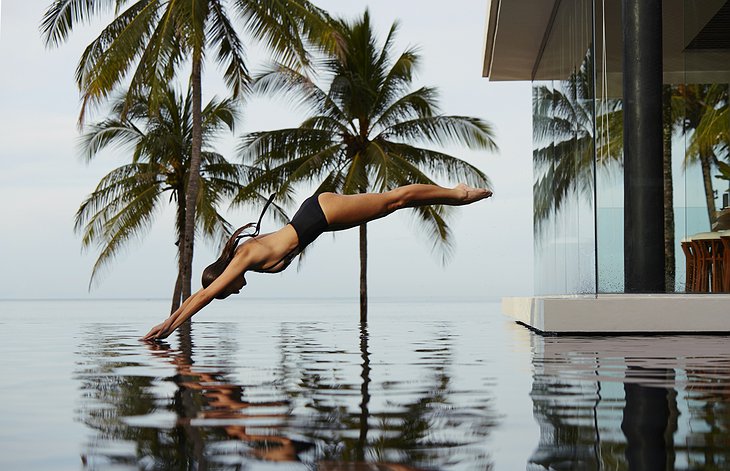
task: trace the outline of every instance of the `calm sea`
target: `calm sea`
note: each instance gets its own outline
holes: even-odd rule
[[[0,301],[0,470],[127,469],[337,469],[360,470],[461,469],[521,470],[564,469],[730,469],[730,350],[727,337],[683,337],[542,338],[507,320],[497,302],[442,300],[373,300],[367,325],[359,324],[357,302],[340,300],[241,299],[213,304],[197,317],[191,329],[173,335],[167,343],[149,344],[136,340],[166,315],[166,301]]]

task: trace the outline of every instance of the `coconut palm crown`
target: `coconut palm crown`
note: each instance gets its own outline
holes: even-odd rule
[[[240,19],[242,28],[249,36],[268,47],[276,57],[287,63],[307,66],[309,61],[304,44],[309,36],[326,42],[325,13],[306,0],[92,0],[54,0],[46,11],[41,24],[41,32],[47,45],[54,46],[63,42],[78,23],[88,22],[95,16],[114,10],[114,18],[86,48],[77,67],[76,78],[82,97],[80,125],[90,106],[104,102],[116,88],[127,82],[133,94],[139,94],[144,90],[149,94],[151,111],[158,107],[166,86],[180,70],[189,64],[193,111],[192,148],[186,198],[188,208],[183,236],[183,299],[191,295],[191,279],[196,219],[196,200],[200,188],[201,144],[202,71],[205,58],[212,56],[216,63],[224,67],[224,77],[235,98],[246,89],[249,79],[241,36],[230,16],[231,10]],[[126,101],[125,109],[132,105]]]
[[[95,245],[100,248],[100,253],[92,271],[90,285],[130,241],[143,237],[166,201],[174,202],[176,209],[175,227],[179,258],[186,212],[185,192],[188,179],[189,162],[192,151],[192,110],[190,89],[184,97],[169,87],[161,100],[159,112],[150,116],[148,97],[136,96],[131,100],[123,95],[114,101],[111,117],[91,125],[81,139],[81,149],[85,160],[90,161],[106,148],[128,149],[131,162],[114,169],[101,179],[95,190],[85,200],[76,213],[75,229],[82,234],[82,243],[85,249]],[[237,118],[235,103],[232,99],[220,100],[214,98],[202,110],[202,128],[203,144],[201,174],[201,190],[198,195],[196,207],[197,230],[201,235],[219,241],[229,233],[231,228],[219,211],[220,206],[242,188],[241,182],[247,172],[243,165],[231,163],[212,149],[213,140],[227,129],[233,131]],[[175,290],[179,298],[181,279],[179,275]],[[128,111],[122,111],[131,102]]]
[[[432,177],[454,182],[461,181],[477,186],[491,186],[487,176],[474,166],[449,154],[426,147],[432,144],[439,146],[459,145],[472,149],[495,151],[496,147],[491,126],[480,118],[442,115],[438,109],[436,89],[430,87],[412,88],[413,75],[419,63],[419,55],[414,47],[394,56],[394,43],[398,23],[391,26],[384,43],[378,45],[367,10],[362,17],[352,22],[340,19],[331,20],[337,46],[322,61],[326,86],[321,87],[305,75],[282,64],[276,64],[256,78],[253,89],[263,94],[292,97],[294,103],[304,107],[311,114],[299,127],[246,134],[240,148],[244,161],[261,170],[251,178],[249,187],[234,200],[234,204],[244,204],[263,188],[279,192],[284,201],[291,202],[294,187],[300,184],[314,184],[317,192],[332,191],[344,194],[354,194],[370,191],[384,191],[411,183],[433,183]],[[428,206],[415,209],[436,247],[441,247],[445,259],[451,248],[446,207]],[[361,301],[365,298],[364,277],[366,234],[364,224],[361,229]]]

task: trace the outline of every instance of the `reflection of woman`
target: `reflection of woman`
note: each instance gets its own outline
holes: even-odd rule
[[[247,271],[274,273],[284,270],[302,250],[324,232],[344,230],[385,216],[399,209],[437,204],[450,205],[466,205],[491,196],[491,190],[471,188],[462,183],[451,190],[433,185],[416,184],[400,187],[388,192],[347,195],[324,193],[307,198],[290,222],[281,229],[273,233],[257,236],[238,246],[243,231],[253,225],[245,226],[237,230],[225,246],[220,257],[203,271],[203,288],[189,297],[178,310],[162,323],[152,328],[143,339],[148,340],[166,338],[177,328],[215,298],[224,299],[230,295],[239,293],[241,288],[246,285],[245,275]]]
[[[164,343],[151,343],[150,347],[155,351],[163,354],[176,368],[175,382],[182,389],[194,391],[205,399],[202,403],[202,408],[195,413],[195,419],[225,420],[232,422],[221,427],[229,438],[248,442],[252,447],[250,454],[257,458],[269,461],[299,461],[299,453],[311,447],[309,443],[293,440],[287,437],[268,434],[252,434],[248,432],[245,425],[240,424],[242,419],[287,419],[286,413],[270,413],[266,415],[255,411],[259,409],[288,406],[286,401],[260,402],[242,401],[242,386],[227,382],[223,373],[208,372],[200,368],[195,368],[187,357],[172,350]],[[189,421],[192,417],[180,418],[178,425]]]

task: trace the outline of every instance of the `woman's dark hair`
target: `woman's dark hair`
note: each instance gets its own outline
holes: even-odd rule
[[[216,279],[220,276],[230,263],[234,257],[235,251],[241,238],[255,235],[253,234],[241,234],[246,230],[257,225],[256,223],[250,223],[241,227],[234,232],[223,248],[220,257],[214,262],[205,268],[202,273],[202,286],[206,288]],[[219,293],[215,298],[220,299],[227,297]]]
[[[272,203],[277,193],[272,193],[265,204],[258,220],[256,223],[250,223],[237,229],[232,235],[225,245],[219,258],[214,262],[205,268],[202,274],[202,284],[205,289],[223,273],[232,260],[239,242],[244,237],[252,237],[258,236],[262,219],[268,208]],[[250,227],[255,227],[255,230],[249,234],[241,234]],[[220,294],[215,296],[218,299],[224,299],[227,295]]]

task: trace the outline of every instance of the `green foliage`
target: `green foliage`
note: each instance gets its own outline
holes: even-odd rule
[[[247,70],[243,44],[228,11],[241,20],[242,30],[268,47],[276,58],[285,63],[301,68],[309,67],[309,55],[304,47],[305,41],[321,40],[324,48],[331,42],[324,12],[305,0],[135,0],[54,0],[46,11],[41,24],[41,32],[47,46],[56,46],[65,41],[76,24],[90,21],[98,15],[114,10],[114,18],[86,48],[77,66],[76,79],[83,100],[78,124],[82,126],[90,109],[106,101],[114,91],[124,86],[129,92],[122,108],[121,119],[133,105],[131,96],[147,95],[148,114],[154,115],[161,106],[168,84],[172,83],[177,72],[190,64],[193,101],[193,150],[188,164],[190,168],[186,199],[188,208],[183,240],[183,255],[180,269],[183,297],[191,293],[191,273],[198,193],[205,190],[200,182],[201,162],[201,70],[207,55],[213,55],[224,70],[223,76],[235,99],[247,90],[250,78]],[[179,300],[173,300],[173,307],[177,306]]]
[[[118,148],[129,152],[131,162],[114,169],[101,179],[95,190],[85,199],[76,214],[75,231],[82,233],[82,244],[85,249],[95,245],[101,251],[93,269],[90,283],[94,281],[101,269],[107,266],[131,240],[143,237],[166,201],[173,202],[177,207],[176,230],[178,241],[182,235],[185,210],[185,189],[188,180],[189,162],[192,151],[192,116],[190,91],[183,97],[169,87],[165,92],[157,114],[149,114],[149,96],[119,96],[113,103],[111,117],[90,125],[81,139],[82,157],[88,162],[106,148]],[[201,173],[201,189],[198,195],[196,209],[196,224],[198,232],[205,237],[220,240],[231,232],[231,228],[219,211],[222,204],[239,192],[248,169],[243,165],[230,163],[210,147],[214,140],[225,130],[233,131],[238,116],[233,99],[219,100],[214,98],[204,107],[202,115],[203,147]],[[131,105],[124,114],[127,103]]]
[[[234,204],[243,204],[262,192],[277,191],[284,202],[291,203],[293,188],[301,184],[315,184],[317,192],[330,191],[347,194],[387,190],[410,183],[433,183],[432,177],[489,187],[490,182],[484,173],[467,162],[427,146],[459,145],[472,149],[496,151],[491,125],[478,118],[441,115],[438,106],[436,89],[426,87],[412,90],[413,75],[421,59],[413,47],[396,56],[392,48],[398,25],[393,23],[383,45],[377,43],[367,10],[362,17],[352,22],[340,19],[332,20],[332,41],[324,46],[323,75],[329,79],[323,89],[308,76],[282,63],[276,63],[255,78],[253,90],[264,95],[286,96],[296,106],[305,108],[311,114],[299,127],[246,134],[239,147],[244,162],[261,169],[251,175],[250,185],[235,198]],[[428,206],[414,209],[436,247],[442,247],[445,258],[451,246],[446,218],[448,213],[445,207]]]
[[[606,169],[622,163],[622,128],[623,124],[620,100],[606,100],[595,110],[592,70],[592,57],[589,51],[579,68],[566,80],[553,81],[551,85],[533,85],[533,159],[536,177],[533,189],[534,207],[534,232],[540,234],[553,213],[559,212],[570,196],[576,193],[582,196],[588,201],[592,201],[594,178],[594,136],[597,132],[595,154],[596,164]]]
[[[224,69],[223,75],[235,98],[246,90],[250,79],[241,35],[231,20],[231,12],[242,20],[242,31],[269,47],[275,57],[287,64],[308,67],[309,55],[303,45],[306,41],[316,37],[326,38],[325,13],[305,0],[195,0],[182,2],[169,0],[54,0],[46,11],[41,23],[42,36],[47,46],[57,46],[66,40],[74,27],[81,23],[89,22],[97,16],[114,11],[114,18],[86,48],[77,66],[76,81],[82,96],[81,120],[82,124],[89,108],[106,100],[115,89],[127,81],[129,88],[135,95],[146,89],[152,98],[151,105],[155,105],[178,70],[185,65],[194,51],[203,57],[209,52]]]
[[[685,161],[685,166],[695,163],[704,158],[709,158],[713,164],[718,164],[718,158],[728,158],[730,145],[730,115],[728,111],[728,84],[689,84],[678,87],[677,96],[678,106],[684,117],[685,131],[688,132],[692,131],[686,152]]]
[[[720,172],[720,174],[715,176],[718,178],[730,181],[730,164],[720,161],[717,162],[718,169]]]

